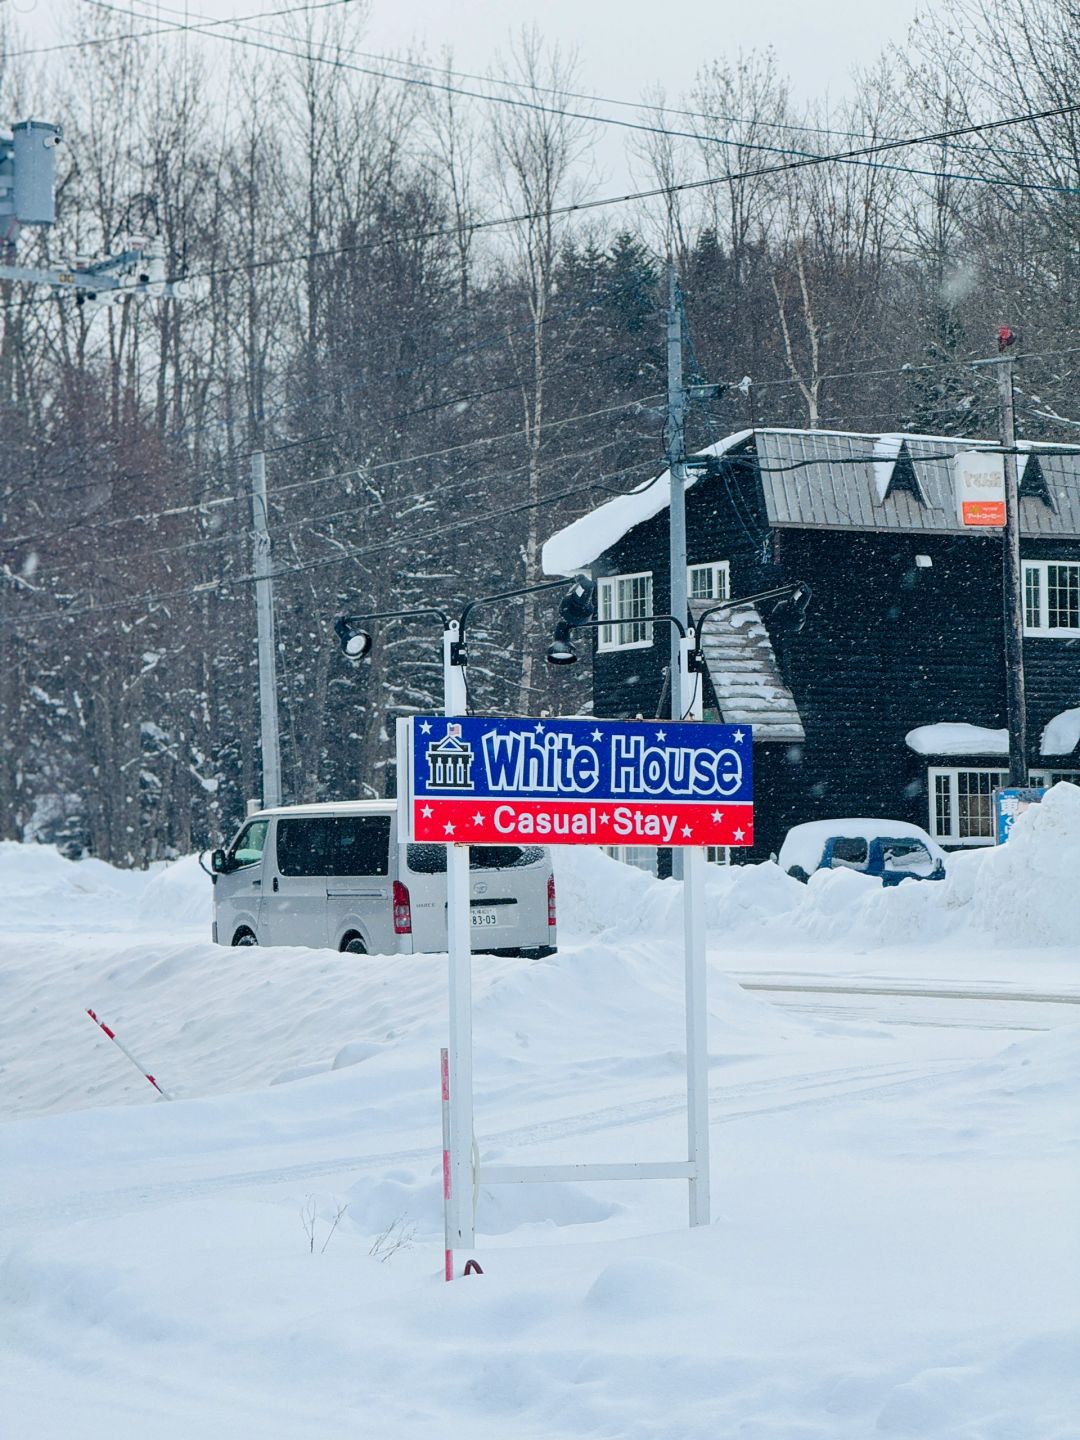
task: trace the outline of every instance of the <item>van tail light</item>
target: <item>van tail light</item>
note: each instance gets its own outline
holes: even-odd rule
[[[556,914],[556,899],[555,876],[552,874],[548,876],[547,887],[548,925],[552,927],[556,926],[557,921]]]
[[[410,894],[407,888],[400,880],[394,880],[392,889],[394,933],[398,935],[412,934]]]

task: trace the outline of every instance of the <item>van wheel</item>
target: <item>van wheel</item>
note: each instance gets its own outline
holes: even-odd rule
[[[231,942],[234,947],[245,946],[243,947],[257,946],[258,942],[253,932],[249,929],[244,928],[238,931]]]
[[[362,954],[368,954],[367,949],[362,938],[356,935],[352,935],[346,939],[341,948],[343,953]]]
[[[803,866],[795,865],[788,868],[787,874],[791,877],[803,883],[808,883],[809,875]]]

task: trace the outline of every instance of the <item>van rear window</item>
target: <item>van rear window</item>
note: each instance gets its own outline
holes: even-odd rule
[[[277,864],[281,874],[292,876],[386,876],[389,872],[389,844],[391,821],[389,816],[338,816],[334,817],[299,817],[279,820],[277,834]]]
[[[487,846],[470,848],[470,870],[498,870],[518,868],[537,863],[545,856],[542,847]],[[413,873],[426,874],[443,873],[446,868],[446,847],[440,844],[415,843],[407,845],[407,866]]]

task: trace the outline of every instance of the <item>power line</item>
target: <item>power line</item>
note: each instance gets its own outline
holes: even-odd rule
[[[795,154],[783,163],[624,194],[564,205],[414,233],[414,239],[454,236],[543,218],[573,215],[609,206],[650,199],[831,163],[855,163],[878,155],[923,144],[938,144],[970,135],[990,133],[1014,125],[1063,116],[1080,110],[1080,102],[993,120],[977,122],[911,137],[896,137],[826,154]],[[355,251],[357,244],[320,248],[311,251],[189,272],[188,278],[204,278],[290,263],[300,263]],[[402,79],[314,52],[293,51],[244,37],[221,34],[216,38],[339,68],[373,74],[379,79]],[[480,94],[477,98],[568,118],[596,121],[597,116],[521,100]],[[160,33],[217,29],[228,21],[218,21],[201,24],[171,24],[152,31],[115,37],[111,40],[136,40]],[[1013,188],[1034,188],[1069,194],[1080,193],[1076,187],[1040,186],[1031,182],[996,180],[980,176],[954,176],[975,183],[1003,184]],[[608,117],[608,122],[626,128],[659,129],[634,125]],[[106,0],[84,0],[101,9],[114,9]],[[415,81],[430,88],[455,89],[427,81]],[[264,14],[241,18],[241,22],[265,18]],[[941,171],[922,172],[937,178]],[[328,6],[345,0],[324,0]],[[688,138],[701,139],[700,135],[692,134]],[[54,48],[73,48],[69,45]]]
[[[549,106],[533,101],[468,89],[443,82],[405,75],[393,75],[375,68],[344,61],[337,55],[324,55],[309,47],[306,51],[290,49],[246,36],[225,34],[216,31],[213,38],[298,59],[347,70],[379,79],[457,95],[485,102],[532,110],[545,114],[634,131],[690,140],[744,151],[751,150],[794,157],[808,163],[816,163],[823,158],[829,158],[839,163],[863,164],[858,156],[863,153],[875,153],[890,146],[873,145],[864,149],[830,157],[820,157],[816,152],[798,151],[791,148],[703,134],[696,131],[682,131],[587,112],[570,110],[564,106]],[[1006,184],[1011,188],[1056,193],[1080,193],[1077,188],[1020,180],[1002,180],[987,176],[956,174],[939,168],[931,170],[905,166],[876,165],[872,168],[938,179],[945,178],[969,183]],[[82,0],[86,4],[109,12],[126,13],[108,0]],[[176,32],[193,31],[200,34],[210,26],[174,23],[169,27]],[[740,176],[724,175],[715,181],[698,183],[725,183]],[[924,142],[906,142],[911,144],[938,141],[943,136],[931,136]],[[515,84],[495,79],[492,83]],[[130,37],[116,37],[139,39],[145,37],[137,35]],[[225,22],[210,22],[215,27]],[[242,25],[246,22],[242,19],[234,23]],[[545,89],[549,87],[521,87]]]

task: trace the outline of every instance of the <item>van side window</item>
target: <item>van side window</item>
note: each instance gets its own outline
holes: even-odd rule
[[[277,840],[277,864],[282,876],[386,876],[389,872],[389,844],[391,821],[389,816],[286,817],[278,821]]]
[[[390,816],[366,816],[362,817],[338,817],[330,822],[325,873],[332,876],[386,876],[389,872]]]
[[[229,857],[233,869],[259,863],[262,859],[269,823],[265,818],[250,823],[242,830],[230,852]]]
[[[326,819],[304,818],[283,818],[278,821],[276,840],[277,866],[282,875],[295,876],[325,875],[326,832],[330,822]]]

